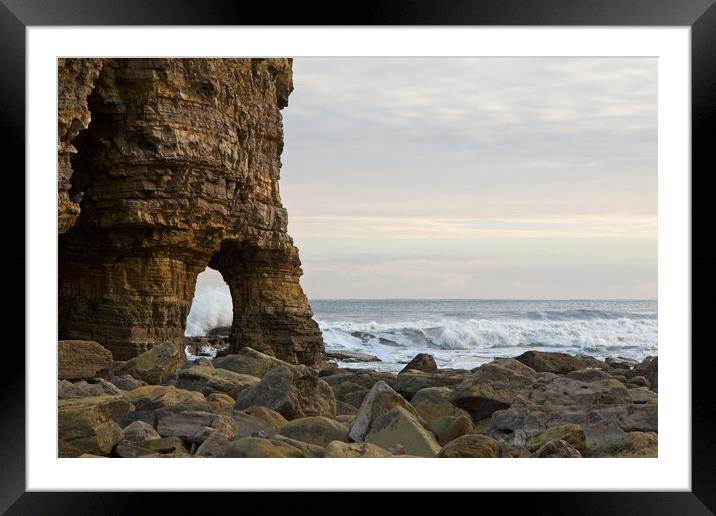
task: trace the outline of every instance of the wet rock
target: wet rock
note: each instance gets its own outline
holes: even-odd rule
[[[432,355],[424,353],[418,353],[401,371],[401,373],[405,372],[409,370],[416,370],[428,373],[434,373],[438,371],[437,365]]]
[[[350,363],[353,362],[381,362],[381,359],[374,355],[355,351],[344,350],[342,351],[326,351],[322,357],[326,360],[333,360]]]
[[[584,356],[573,356],[568,354],[556,352],[528,351],[514,359],[528,366],[536,372],[549,372],[557,374],[564,374],[589,367],[596,368],[602,368],[607,367],[605,363],[592,357]]]
[[[608,366],[613,369],[632,369],[638,364],[636,361],[622,357],[608,357],[605,361]]]
[[[58,343],[58,378],[61,380],[76,380],[93,378],[106,375],[112,366],[113,360],[111,352],[96,342],[85,340],[60,340]]]
[[[255,405],[265,406],[280,413],[289,420],[309,416],[320,415],[333,418],[336,412],[334,395],[329,385],[319,379],[317,371],[305,366],[294,366],[292,367],[278,367],[271,370],[257,384],[242,391],[238,394],[235,408],[239,410]]]

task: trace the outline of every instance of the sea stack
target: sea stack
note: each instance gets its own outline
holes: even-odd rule
[[[59,244],[59,338],[97,341],[111,351],[115,360],[128,360],[161,342],[170,341],[179,347],[183,344],[185,326],[198,274],[208,266],[217,269],[231,289],[234,317],[229,342],[233,353],[246,345],[290,363],[317,364],[323,349],[323,340],[299,281],[302,272],[298,252],[287,232],[287,215],[279,195],[280,158],[283,147],[282,108],[287,106],[292,87],[292,59],[62,59],[58,60],[59,88],[58,192]]]

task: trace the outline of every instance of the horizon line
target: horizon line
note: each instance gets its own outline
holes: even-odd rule
[[[404,301],[658,301],[658,298],[467,298],[469,297],[462,298],[458,297],[450,298],[395,297],[367,298],[358,297],[356,298],[312,298],[308,297],[309,301]]]

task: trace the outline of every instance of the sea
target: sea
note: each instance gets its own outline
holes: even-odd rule
[[[340,366],[398,371],[419,352],[432,354],[439,367],[471,369],[499,357],[515,357],[528,350],[551,351],[594,356],[598,358],[619,357],[640,361],[647,356],[657,356],[657,300],[426,300],[391,299],[387,300],[312,300],[310,304],[322,332],[327,351],[356,351],[377,356],[381,362],[340,362]]]

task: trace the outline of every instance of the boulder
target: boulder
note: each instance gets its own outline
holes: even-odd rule
[[[656,357],[649,361],[646,367],[646,376],[649,382],[650,386],[653,391],[658,392],[658,358]]]
[[[278,412],[289,420],[309,416],[319,415],[334,418],[336,413],[335,400],[333,392],[327,383],[319,379],[317,371],[302,365],[288,367],[275,367],[265,374],[260,382],[240,392],[237,397],[235,408],[239,410],[255,405],[265,406]]]
[[[275,428],[278,428],[286,424],[288,420],[278,412],[267,407],[261,406],[251,406],[244,410],[244,412],[263,421],[268,425]]]
[[[165,416],[158,420],[157,431],[162,437],[178,437],[186,441],[193,442],[202,442],[212,431],[204,432],[203,429],[208,428],[225,435],[230,439],[236,437],[236,430],[234,422],[232,418],[228,416],[197,411],[188,411],[184,412]]]
[[[534,370],[518,361],[513,359],[501,359],[482,365],[466,379],[455,388],[448,398],[454,405],[469,412],[475,422],[490,417],[493,412],[509,407],[519,392],[523,389],[532,385],[536,380],[536,375]]]
[[[582,456],[579,450],[574,447],[568,442],[564,440],[559,439],[555,440],[552,440],[544,444],[532,453],[529,457],[532,458],[581,458]]]
[[[343,396],[343,401],[347,404],[359,409],[364,400],[370,391],[369,389],[352,392]]]
[[[342,401],[336,401],[336,415],[339,416],[344,415],[348,415],[352,416],[357,414],[358,410],[356,406],[346,403]]]
[[[649,387],[649,383],[648,379],[644,376],[638,375],[640,376],[634,376],[630,378],[627,378],[626,384],[629,389],[631,386],[642,387]]]
[[[231,441],[224,435],[217,432],[207,437],[197,449],[195,453],[195,457],[211,458],[220,457],[224,457]]]
[[[172,374],[177,372],[185,360],[184,352],[176,345],[170,341],[166,341],[152,347],[151,349],[115,367],[114,374],[119,375],[128,374],[149,384],[161,384]]]
[[[658,435],[654,432],[644,432],[635,431],[627,433],[620,439],[614,443],[599,450],[594,456],[603,457],[635,457],[654,458],[658,457]]]
[[[217,392],[215,393],[211,393],[206,396],[206,400],[210,405],[214,409],[229,408],[229,409],[233,408],[235,401],[232,397],[226,394]]]
[[[445,387],[429,387],[418,391],[414,394],[410,402],[417,412],[428,424],[432,425],[435,420],[444,416],[453,416],[457,417],[464,416],[469,416],[468,412],[452,404],[448,399],[452,389]]]
[[[122,441],[131,442],[138,442],[153,439],[158,439],[162,436],[155,430],[153,426],[141,421],[135,421],[122,429],[121,436]]]
[[[499,451],[498,443],[493,439],[487,436],[480,434],[470,434],[456,438],[444,446],[440,451],[437,457],[444,458],[494,458],[498,457]]]
[[[322,416],[314,416],[292,420],[278,430],[278,434],[294,439],[323,447],[326,447],[330,442],[335,441],[349,442],[348,432],[348,428],[344,425],[333,420]]]
[[[307,458],[319,458],[323,457],[325,447],[317,445],[294,439],[279,434],[275,434],[269,437],[275,441],[283,442],[292,446],[297,449]]]
[[[107,455],[121,438],[122,432],[116,421],[130,410],[130,404],[124,396],[118,395],[105,395],[101,396],[58,400],[58,441],[60,457],[76,457],[84,453],[99,455]]]
[[[435,457],[440,450],[440,447],[431,431],[426,429],[415,414],[400,406],[396,406],[373,425],[365,437],[365,441],[386,448],[399,444],[403,446],[408,454],[423,457]]]
[[[134,406],[137,411],[154,410],[161,408],[184,403],[197,402],[205,402],[205,398],[202,393],[179,389],[173,386],[146,385],[127,392],[125,395]]]
[[[374,384],[381,380],[394,389],[397,381],[397,374],[395,373],[365,369],[339,369],[333,374],[322,377],[328,384],[332,386],[342,382],[352,382],[360,385],[365,389],[370,390]]]
[[[250,414],[245,411],[232,410],[229,415],[233,419],[237,438],[238,437],[253,436],[259,434],[268,436],[274,434],[281,425],[269,423],[264,419],[255,415]],[[284,425],[286,420],[284,418]]]
[[[214,360],[214,366],[217,368],[225,369],[239,374],[262,378],[267,372],[276,367],[292,367],[292,365],[279,359],[265,354],[248,347],[243,347],[236,353],[220,357]]]
[[[576,449],[580,452],[584,451],[587,447],[586,438],[584,431],[580,425],[576,424],[564,424],[548,428],[548,429],[536,436],[529,438],[526,443],[525,448],[530,452],[534,452],[548,443],[552,441],[559,440],[567,442],[570,446]]]
[[[129,391],[145,385],[147,385],[147,383],[141,380],[137,379],[132,376],[128,374],[117,376],[110,376],[109,381],[113,384],[118,388],[124,391]]]
[[[433,356],[429,354],[423,353],[418,353],[401,371],[401,373],[410,370],[416,370],[428,373],[434,373],[438,371],[438,368]]]
[[[379,381],[372,388],[364,399],[358,411],[350,428],[349,435],[354,442],[363,441],[366,436],[377,423],[390,411],[396,407],[401,407],[417,417],[417,412],[407,401],[384,382]]]
[[[171,454],[175,453],[188,454],[189,452],[184,443],[183,440],[177,437],[164,437],[166,438],[152,439],[135,443],[139,447],[160,454]]]
[[[354,382],[346,381],[345,382],[341,382],[331,386],[335,396],[336,400],[340,400],[343,401],[345,396],[354,392],[363,391],[367,390],[363,386]]]
[[[343,424],[349,428],[352,424],[355,418],[355,415],[337,415],[335,419],[338,422]]]
[[[58,399],[63,399],[84,397],[99,396],[107,394],[112,395],[120,394],[123,392],[118,389],[114,388],[105,388],[105,383],[107,387],[112,386],[109,382],[101,383],[89,383],[85,381],[81,381],[73,383],[67,380],[60,380],[58,383]]]
[[[180,371],[178,377],[176,384],[177,388],[195,391],[199,391],[206,395],[214,393],[222,393],[234,398],[243,390],[261,381],[258,377],[237,373],[229,370],[216,367],[210,367],[202,365],[196,365]]]
[[[635,361],[624,357],[609,357],[605,359],[605,363],[612,369],[632,369],[639,364]]]
[[[564,374],[589,367],[596,368],[606,368],[605,363],[592,357],[584,356],[573,356],[568,354],[556,352],[528,351],[514,358],[537,372],[549,372],[557,374]]]
[[[230,443],[225,453],[224,457],[235,458],[302,458],[306,455],[295,447],[285,442],[279,440],[256,437],[242,437]]]
[[[451,441],[461,436],[473,433],[473,425],[470,416],[444,416],[437,419],[432,423],[431,428],[441,446],[445,445]]]
[[[323,355],[324,360],[333,360],[350,363],[353,362],[381,362],[381,359],[371,354],[347,350],[343,350],[341,351],[326,351]]]
[[[159,453],[140,446],[134,442],[122,441],[114,448],[112,456],[122,458],[154,458],[159,457]]]
[[[519,449],[523,448],[529,438],[539,435],[551,427],[571,423],[580,425],[585,434],[589,448],[582,454],[587,456],[621,439],[628,431],[655,431],[657,427],[657,405],[642,405],[630,404],[610,406],[594,407],[575,405],[562,406],[548,405],[516,405],[493,413],[487,434],[496,439],[507,443]]]
[[[580,369],[566,373],[565,377],[585,382],[590,382],[602,380],[607,380],[613,378],[608,373],[600,369],[592,368],[587,368],[583,369]]]
[[[658,403],[658,394],[646,387],[636,387],[628,390],[628,394],[632,402],[636,404],[654,404]]]
[[[395,390],[409,398],[419,390],[431,387],[435,387],[454,386],[461,383],[469,374],[465,371],[457,371],[445,370],[432,373],[424,372],[417,370],[410,370],[399,373],[397,378]]]
[[[391,453],[376,445],[364,442],[358,443],[347,443],[340,441],[333,441],[326,446],[323,457],[328,458],[383,458],[394,457]]]
[[[85,340],[62,340],[58,342],[58,378],[61,380],[74,380],[94,378],[100,376],[106,375],[112,366],[113,362],[113,358],[111,352],[96,342]]]
[[[518,403],[537,405],[546,405],[561,406],[578,405],[582,406],[622,404],[631,402],[628,389],[620,382],[613,379],[584,382],[570,378],[557,376],[550,380],[536,382],[519,392],[514,401]]]

